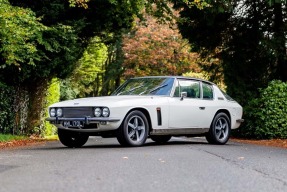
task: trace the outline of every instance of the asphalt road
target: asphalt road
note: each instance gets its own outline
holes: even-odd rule
[[[149,139],[144,147],[134,148],[122,148],[115,139],[103,139],[99,137],[89,138],[88,143],[81,149],[71,149],[63,147],[59,142],[49,142],[44,145],[25,148],[0,150],[0,192],[66,192],[87,192],[91,191],[102,192],[189,192],[211,191],[215,192],[236,191],[277,192],[287,192],[287,149],[274,148],[230,142],[224,146],[210,145],[202,138],[174,138],[166,145],[156,145]]]

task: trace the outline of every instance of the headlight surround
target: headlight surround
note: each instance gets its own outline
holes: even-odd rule
[[[55,117],[56,115],[56,109],[55,108],[51,108],[50,111],[50,115],[51,117]]]
[[[60,117],[63,115],[63,112],[61,108],[58,108],[56,111],[57,116]]]
[[[102,115],[102,111],[101,108],[98,107],[94,109],[94,113],[95,117],[100,117]]]
[[[102,109],[102,116],[104,117],[108,117],[110,113],[109,108],[105,107]]]

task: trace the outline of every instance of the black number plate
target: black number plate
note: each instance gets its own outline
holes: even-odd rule
[[[64,127],[83,127],[83,122],[81,121],[64,121],[63,124]]]

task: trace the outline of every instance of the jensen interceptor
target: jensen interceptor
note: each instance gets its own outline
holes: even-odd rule
[[[147,137],[158,143],[164,143],[169,141],[172,136],[205,136],[208,142],[212,144],[224,144],[229,140],[231,129],[237,129],[243,121],[242,117],[243,109],[238,103],[218,88],[215,84],[205,80],[195,78],[168,76],[154,76],[152,77],[145,77],[131,78],[124,83],[110,96],[85,98],[65,101],[54,104],[49,107],[49,116],[46,120],[55,125],[58,129],[58,134],[60,142],[67,147],[80,147],[84,145],[90,136],[116,137],[120,144],[126,146],[141,146],[145,144]]]

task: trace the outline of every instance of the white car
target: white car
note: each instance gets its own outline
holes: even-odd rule
[[[110,96],[85,98],[65,101],[54,104],[48,108],[50,117],[45,120],[57,126],[59,139],[64,146],[71,147],[80,147],[84,145],[90,136],[116,137],[120,144],[126,146],[142,146],[149,136],[153,141],[160,143],[168,142],[172,136],[205,136],[208,142],[214,144],[224,144],[229,140],[231,129],[237,129],[243,121],[242,116],[243,110],[240,105],[211,82],[195,78],[167,76],[156,76],[152,77],[146,77],[132,78],[128,80],[123,84]]]

